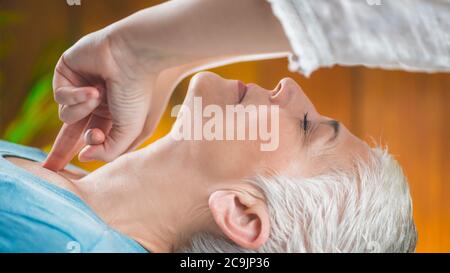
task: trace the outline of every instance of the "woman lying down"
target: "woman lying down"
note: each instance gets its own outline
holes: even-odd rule
[[[398,163],[385,151],[379,148],[372,148],[349,132],[341,123],[320,115],[298,85],[290,78],[283,79],[274,90],[267,90],[253,84],[245,85],[235,80],[226,80],[213,73],[204,72],[193,76],[183,108],[194,111],[196,99],[201,98],[202,106],[214,105],[224,110],[231,105],[264,106],[271,111],[277,108],[277,115],[248,114],[244,123],[248,128],[269,116],[278,118],[269,120],[268,124],[272,129],[279,125],[277,149],[262,149],[261,139],[214,140],[203,138],[199,140],[180,137],[180,128],[192,125],[199,120],[189,120],[182,110],[170,134],[145,148],[122,156],[91,173],[87,173],[73,166],[55,174],[41,166],[47,155],[40,150],[0,141],[0,252],[240,252],[414,252],[417,237],[412,215],[412,206],[407,181]],[[225,130],[236,129],[226,125]]]

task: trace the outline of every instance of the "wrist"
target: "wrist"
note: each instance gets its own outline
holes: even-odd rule
[[[162,11],[156,10],[160,6],[156,6],[138,12],[103,29],[105,33],[106,40],[113,55],[120,55],[120,58],[128,63],[132,63],[138,67],[142,68],[148,72],[160,72],[166,69],[184,65],[188,63],[196,57],[190,56],[184,47],[183,37],[177,36],[177,27],[174,27],[170,22],[176,20],[172,15],[166,14]]]

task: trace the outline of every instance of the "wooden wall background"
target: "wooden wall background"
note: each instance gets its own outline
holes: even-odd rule
[[[450,252],[450,74],[433,74],[411,73],[361,68],[346,68],[338,67],[320,70],[307,79],[297,74],[287,72],[287,60],[271,60],[267,61],[237,64],[214,70],[226,77],[240,79],[247,82],[254,82],[268,88],[274,87],[280,78],[287,76],[293,77],[299,82],[320,111],[324,114],[340,120],[358,136],[366,140],[388,145],[391,153],[395,154],[402,165],[409,179],[414,205],[415,219],[419,234],[418,252]],[[0,42],[10,45],[7,56],[0,56],[2,79],[0,93],[0,135],[16,114],[26,97],[36,69],[35,64],[39,61],[44,68],[51,70],[56,61],[55,57],[41,60],[43,51],[56,51],[48,56],[60,56],[65,42],[68,46],[85,34],[98,29],[138,10],[155,4],[161,1],[129,0],[82,0],[81,7],[69,7],[64,0],[33,1],[29,0],[0,0],[0,13],[12,11],[18,13],[18,23],[6,29],[1,29]],[[55,125],[54,128],[41,133],[27,144],[44,148],[48,148],[58,129]],[[166,115],[156,133],[149,142],[163,135],[169,130],[172,120]],[[172,103],[181,103],[188,80],[184,80],[180,85],[174,95]],[[80,165],[89,169],[95,169],[99,164]]]

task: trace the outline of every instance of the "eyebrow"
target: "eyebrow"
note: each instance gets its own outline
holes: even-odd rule
[[[330,120],[330,121],[325,122],[325,124],[331,126],[333,129],[334,133],[327,142],[330,142],[336,139],[339,134],[340,128],[340,123],[338,121],[334,120]]]

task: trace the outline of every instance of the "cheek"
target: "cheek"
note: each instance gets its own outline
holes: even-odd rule
[[[253,176],[257,174],[265,174],[264,171],[267,170],[284,173],[294,165],[297,166],[302,154],[301,131],[296,119],[284,116],[281,112],[277,120],[278,126],[272,126],[271,122],[266,121],[267,126],[262,126],[261,119],[268,119],[268,115],[264,116],[258,114],[249,116],[253,117],[245,120],[245,139],[241,140],[237,140],[235,135],[234,140],[206,141],[191,142],[196,146],[196,150],[199,154],[198,158],[202,161],[202,166],[205,166],[204,170],[208,172],[211,176],[228,179],[240,179]],[[268,151],[263,149],[264,145],[272,142],[276,145],[276,149]],[[256,140],[249,139],[249,130],[256,130]],[[236,134],[237,128],[237,122],[235,119],[233,130]],[[228,130],[225,128],[224,133]]]
[[[308,162],[308,151],[303,142],[303,135],[297,118],[286,118],[280,117],[280,141],[279,148],[272,154],[271,154],[269,159],[272,166],[276,167],[278,172],[289,175],[298,176],[302,173]]]
[[[240,141],[202,141],[198,147],[200,152],[199,157],[203,170],[208,173],[209,176],[221,180],[241,180],[245,178],[251,177],[257,174],[257,170],[262,166],[261,162],[263,157],[261,155],[257,146],[254,142]]]
[[[290,169],[294,166],[298,165],[300,151],[295,146],[294,148],[288,145],[280,144],[279,149],[275,151],[271,152],[265,152],[263,156],[264,158],[264,166],[272,170],[282,174],[291,173]]]
[[[300,129],[295,119],[280,118],[279,139],[279,143],[278,148],[274,151],[265,153],[264,156],[266,165],[279,173],[294,175],[299,175],[303,166],[305,166],[307,161],[307,152],[302,141],[303,137]]]

